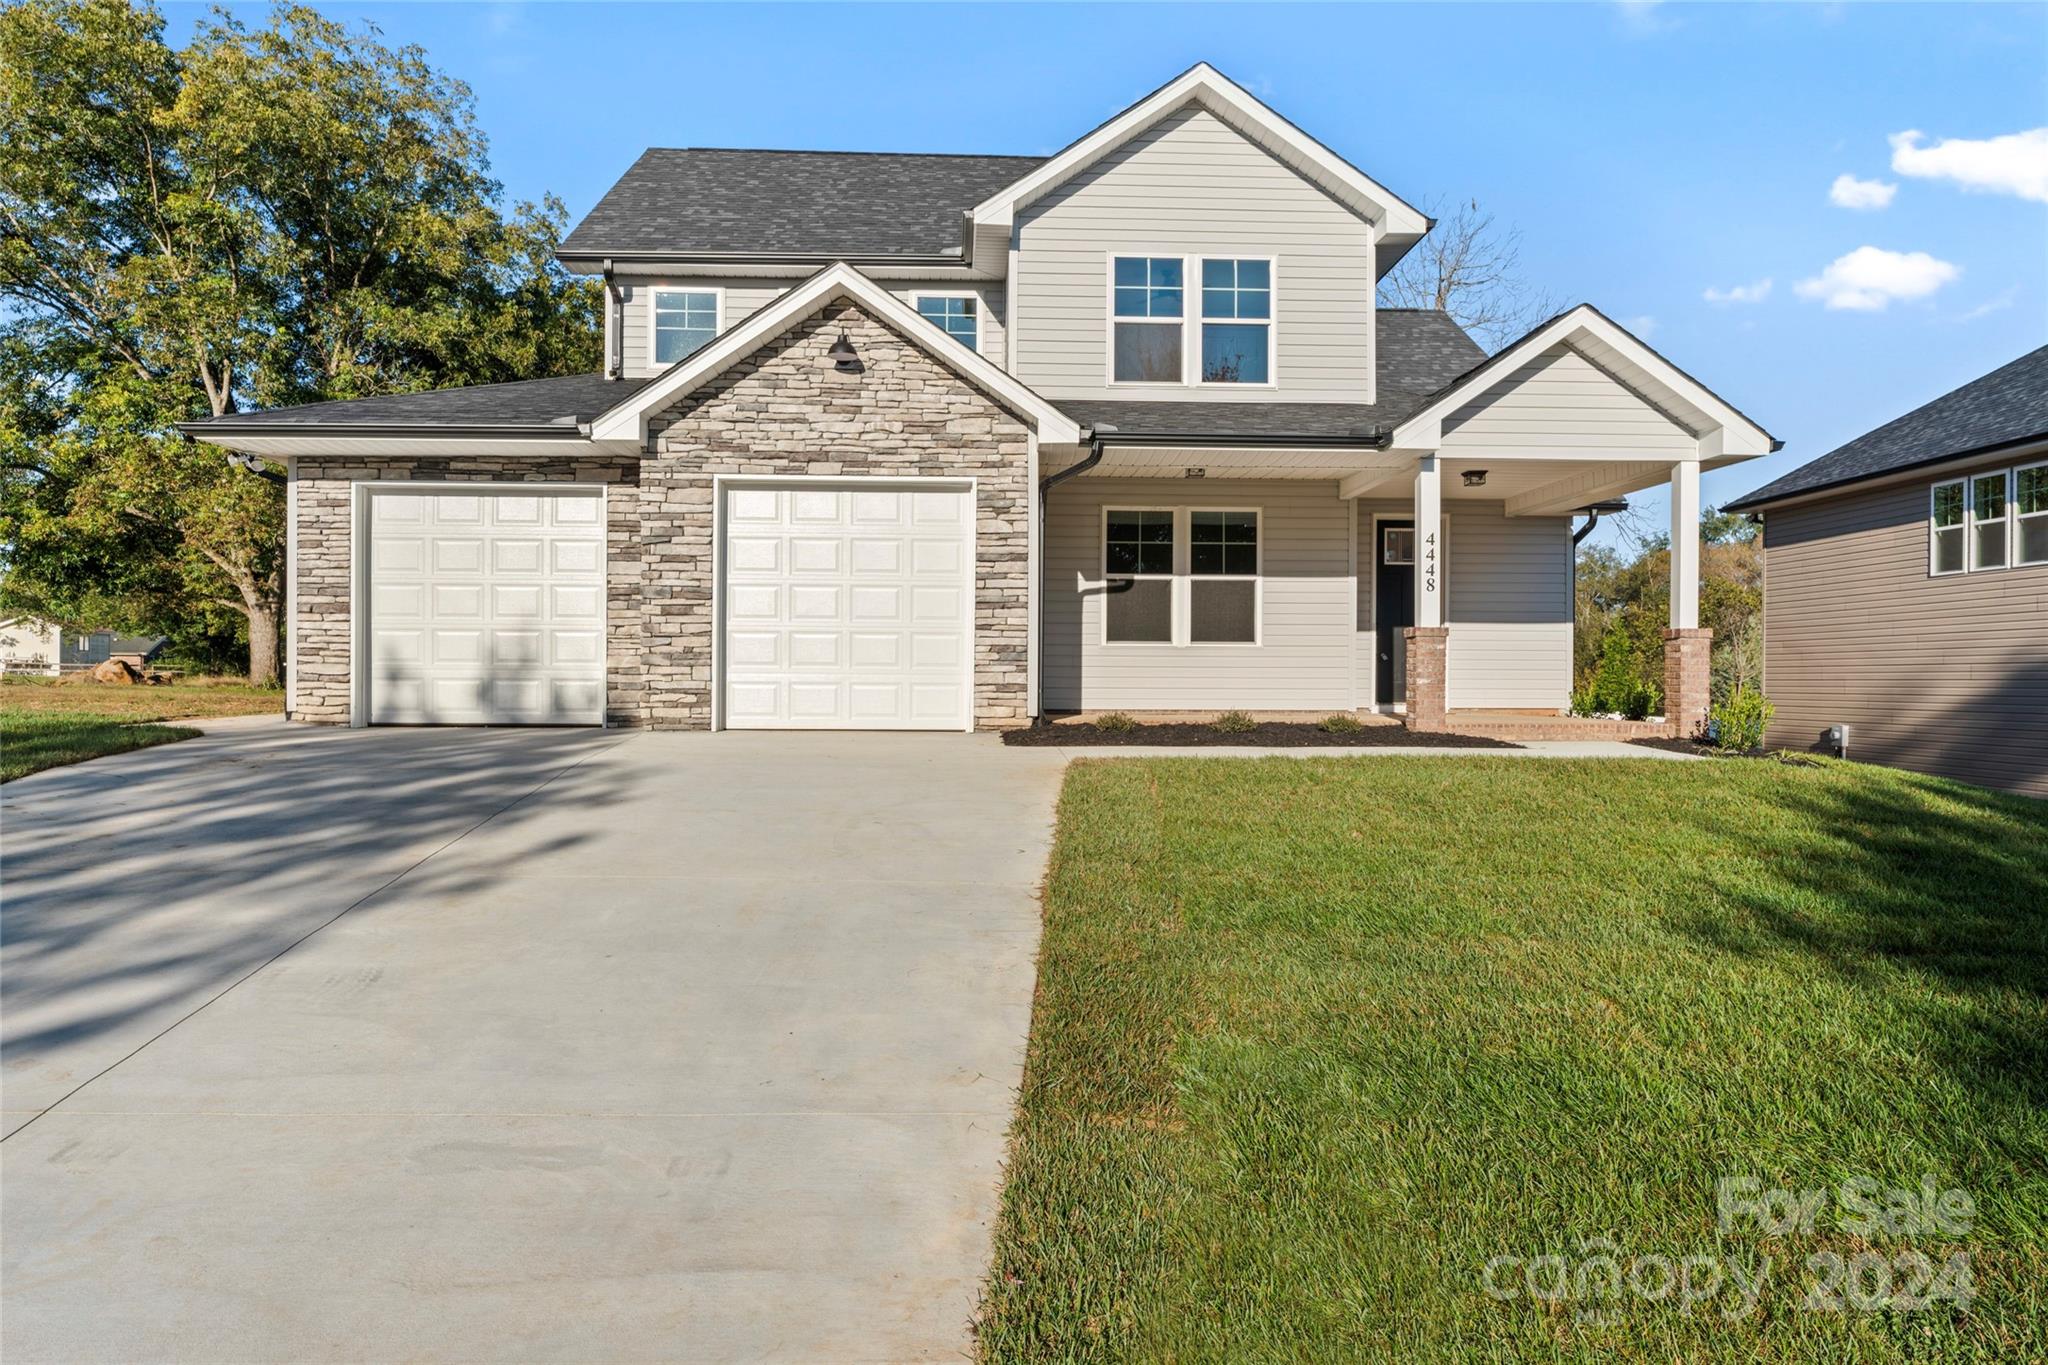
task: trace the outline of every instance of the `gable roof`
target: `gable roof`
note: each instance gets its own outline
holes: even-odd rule
[[[1701,462],[1709,467],[1767,454],[1780,444],[1752,420],[1590,304],[1580,304],[1543,323],[1435,393],[1402,420],[1393,437],[1393,446],[1433,449],[1440,445],[1442,422],[1520,364],[1560,343],[1569,345],[1661,411],[1682,428],[1719,449]]]
[[[1373,428],[1389,428],[1415,411],[1434,394],[1485,360],[1485,353],[1448,314],[1437,310],[1377,309],[1376,314],[1376,403],[1266,401],[1242,402],[1131,400],[1059,400],[1060,408],[1084,424],[1113,423],[1120,437],[1179,435],[1250,439],[1364,437]]]
[[[2022,442],[2048,439],[2048,346],[2043,346],[1859,437],[1726,505],[1725,510],[1744,510],[1798,494],[1814,492]]]
[[[557,255],[577,259],[694,256],[816,256],[827,260],[941,257],[962,247],[962,215],[971,206],[1042,164],[1039,157],[686,148],[656,148],[646,151],[561,243]]]
[[[633,392],[589,424],[589,436],[596,441],[645,441],[651,417],[820,308],[838,298],[848,298],[1006,408],[1025,418],[1042,441],[1067,444],[1079,440],[1078,425],[1057,407],[985,357],[950,338],[904,301],[846,262],[838,262],[800,282]]]
[[[1432,226],[1426,215],[1260,101],[1205,62],[1200,62],[974,205],[969,215],[976,226],[1007,225],[1015,213],[1170,115],[1193,103],[1202,106],[1380,229],[1383,240],[1393,248],[1383,262],[1387,265]]]

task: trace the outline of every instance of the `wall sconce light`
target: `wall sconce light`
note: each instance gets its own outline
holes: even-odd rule
[[[1483,486],[1487,479],[1489,470],[1484,469],[1472,469],[1463,472],[1462,479],[1464,486],[1474,488]]]
[[[843,331],[827,353],[827,358],[834,362],[836,370],[843,373],[856,373],[861,369],[857,353],[847,334]]]

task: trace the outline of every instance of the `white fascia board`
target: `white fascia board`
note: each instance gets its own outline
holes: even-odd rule
[[[1766,431],[1591,306],[1583,303],[1543,325],[1498,354],[1463,381],[1402,422],[1393,434],[1393,446],[1432,448],[1440,443],[1443,420],[1511,374],[1519,363],[1560,343],[1568,345],[1588,339],[1600,341],[1638,368],[1651,384],[1665,389],[1668,399],[1689,405],[1706,415],[1711,426],[1700,435],[1703,457],[1712,460],[1714,467],[1770,453],[1775,443]],[[1655,403],[1656,394],[1644,395]]]
[[[1197,101],[1242,130],[1256,130],[1258,141],[1314,172],[1361,214],[1394,236],[1421,235],[1430,228],[1427,216],[1375,181],[1205,63],[1200,63],[1076,142],[1021,179],[980,203],[969,213],[971,223],[1003,226],[1013,221],[1016,210],[1038,198],[1191,101]]]
[[[645,443],[649,418],[753,352],[775,336],[837,297],[848,297],[1002,405],[1028,418],[1042,443],[1074,443],[1080,441],[1080,426],[1041,396],[985,358],[954,341],[919,314],[909,304],[848,264],[838,263],[788,291],[591,422],[590,435],[596,441],[629,441],[636,450]]]
[[[306,425],[303,431],[281,432],[273,428],[262,433],[213,432],[189,431],[194,440],[241,453],[275,459],[340,456],[385,457],[604,457],[637,455],[638,443],[587,439],[579,433],[571,436],[520,435],[515,429],[499,435],[482,432],[442,435],[429,426],[400,434],[387,427],[370,432],[350,430],[350,424]]]

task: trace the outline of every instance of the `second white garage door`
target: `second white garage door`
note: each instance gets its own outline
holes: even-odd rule
[[[598,489],[438,491],[375,489],[368,496],[368,717],[373,724],[602,724],[604,717],[604,534],[602,497]]]
[[[967,488],[865,487],[849,484],[730,488],[725,491],[723,614],[724,725],[735,728],[893,729],[969,729],[971,704],[973,503]]]

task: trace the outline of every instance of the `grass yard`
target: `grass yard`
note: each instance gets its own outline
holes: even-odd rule
[[[1048,882],[1038,998],[981,1337],[987,1360],[2039,1360],[2048,1348],[2048,804],[1858,764],[1391,759],[1091,762],[1069,769]],[[1913,1190],[1925,1174],[1970,1196],[1973,1217],[1913,1237],[1845,1223],[1838,1188],[1854,1176]],[[1747,1215],[1718,1226],[1716,1180],[1831,1191],[1808,1230],[1770,1235]],[[1967,1256],[1972,1303],[1949,1299],[1956,1252]],[[1886,1295],[1931,1288],[1935,1301],[1911,1312]]]
[[[127,686],[11,676],[0,680],[0,782],[10,781],[36,771],[195,736],[200,732],[189,727],[152,723],[167,720],[280,712],[282,693],[238,683],[184,682],[159,686]]]

